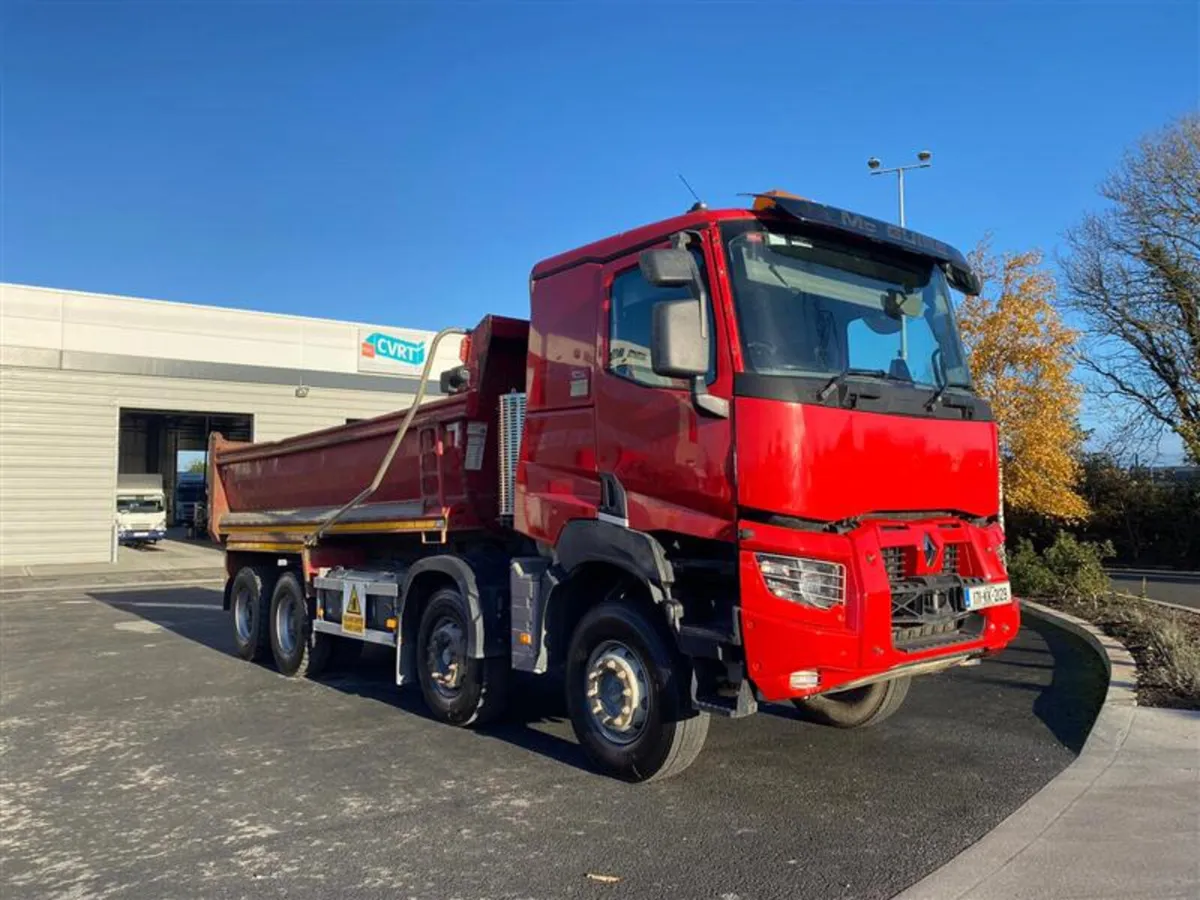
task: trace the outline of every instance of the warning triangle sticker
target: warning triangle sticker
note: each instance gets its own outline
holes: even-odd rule
[[[361,615],[361,611],[356,587],[352,587],[348,605],[346,612],[351,615]]]

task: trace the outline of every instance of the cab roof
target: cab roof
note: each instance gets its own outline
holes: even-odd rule
[[[693,210],[681,215],[619,233],[543,260],[534,266],[530,277],[535,280],[584,263],[604,263],[652,245],[681,230],[702,228],[714,222],[755,218],[796,221],[818,229],[839,232],[931,258],[969,272],[969,265],[961,253],[950,245],[923,234],[877,219],[777,191],[755,194],[753,209]]]

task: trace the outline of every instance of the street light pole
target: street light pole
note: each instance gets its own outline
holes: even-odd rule
[[[906,227],[904,183],[904,172],[911,169],[927,168],[931,166],[932,153],[927,150],[922,150],[917,153],[917,162],[890,168],[881,168],[882,164],[878,157],[871,157],[867,163],[872,175],[895,173],[897,177],[899,222],[902,229]],[[900,340],[899,359],[907,361],[908,353],[908,340],[906,319],[902,312],[900,316]]]
[[[905,192],[904,174],[907,170],[931,167],[932,153],[927,150],[918,151],[917,158],[919,162],[890,168],[881,168],[882,162],[876,157],[871,157],[867,163],[872,175],[896,173],[897,177],[899,217],[899,223],[901,227],[906,227],[905,205]]]

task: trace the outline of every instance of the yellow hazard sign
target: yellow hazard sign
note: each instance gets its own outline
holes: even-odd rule
[[[341,623],[343,633],[361,635],[365,634],[365,623],[364,606],[366,597],[365,586],[359,583],[352,582],[344,585],[344,602]]]

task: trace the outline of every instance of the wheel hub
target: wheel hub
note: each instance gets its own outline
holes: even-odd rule
[[[278,604],[276,616],[276,633],[280,648],[288,657],[294,652],[299,643],[300,619],[297,608],[298,604],[292,597]]]
[[[458,623],[447,617],[438,621],[429,638],[427,657],[428,670],[435,689],[445,696],[453,696],[459,691],[465,666],[466,650],[465,634]]]
[[[596,725],[608,740],[622,744],[630,743],[640,735],[649,711],[649,689],[645,667],[637,655],[623,644],[614,641],[605,643],[592,654],[587,669],[586,693],[589,711]]]

